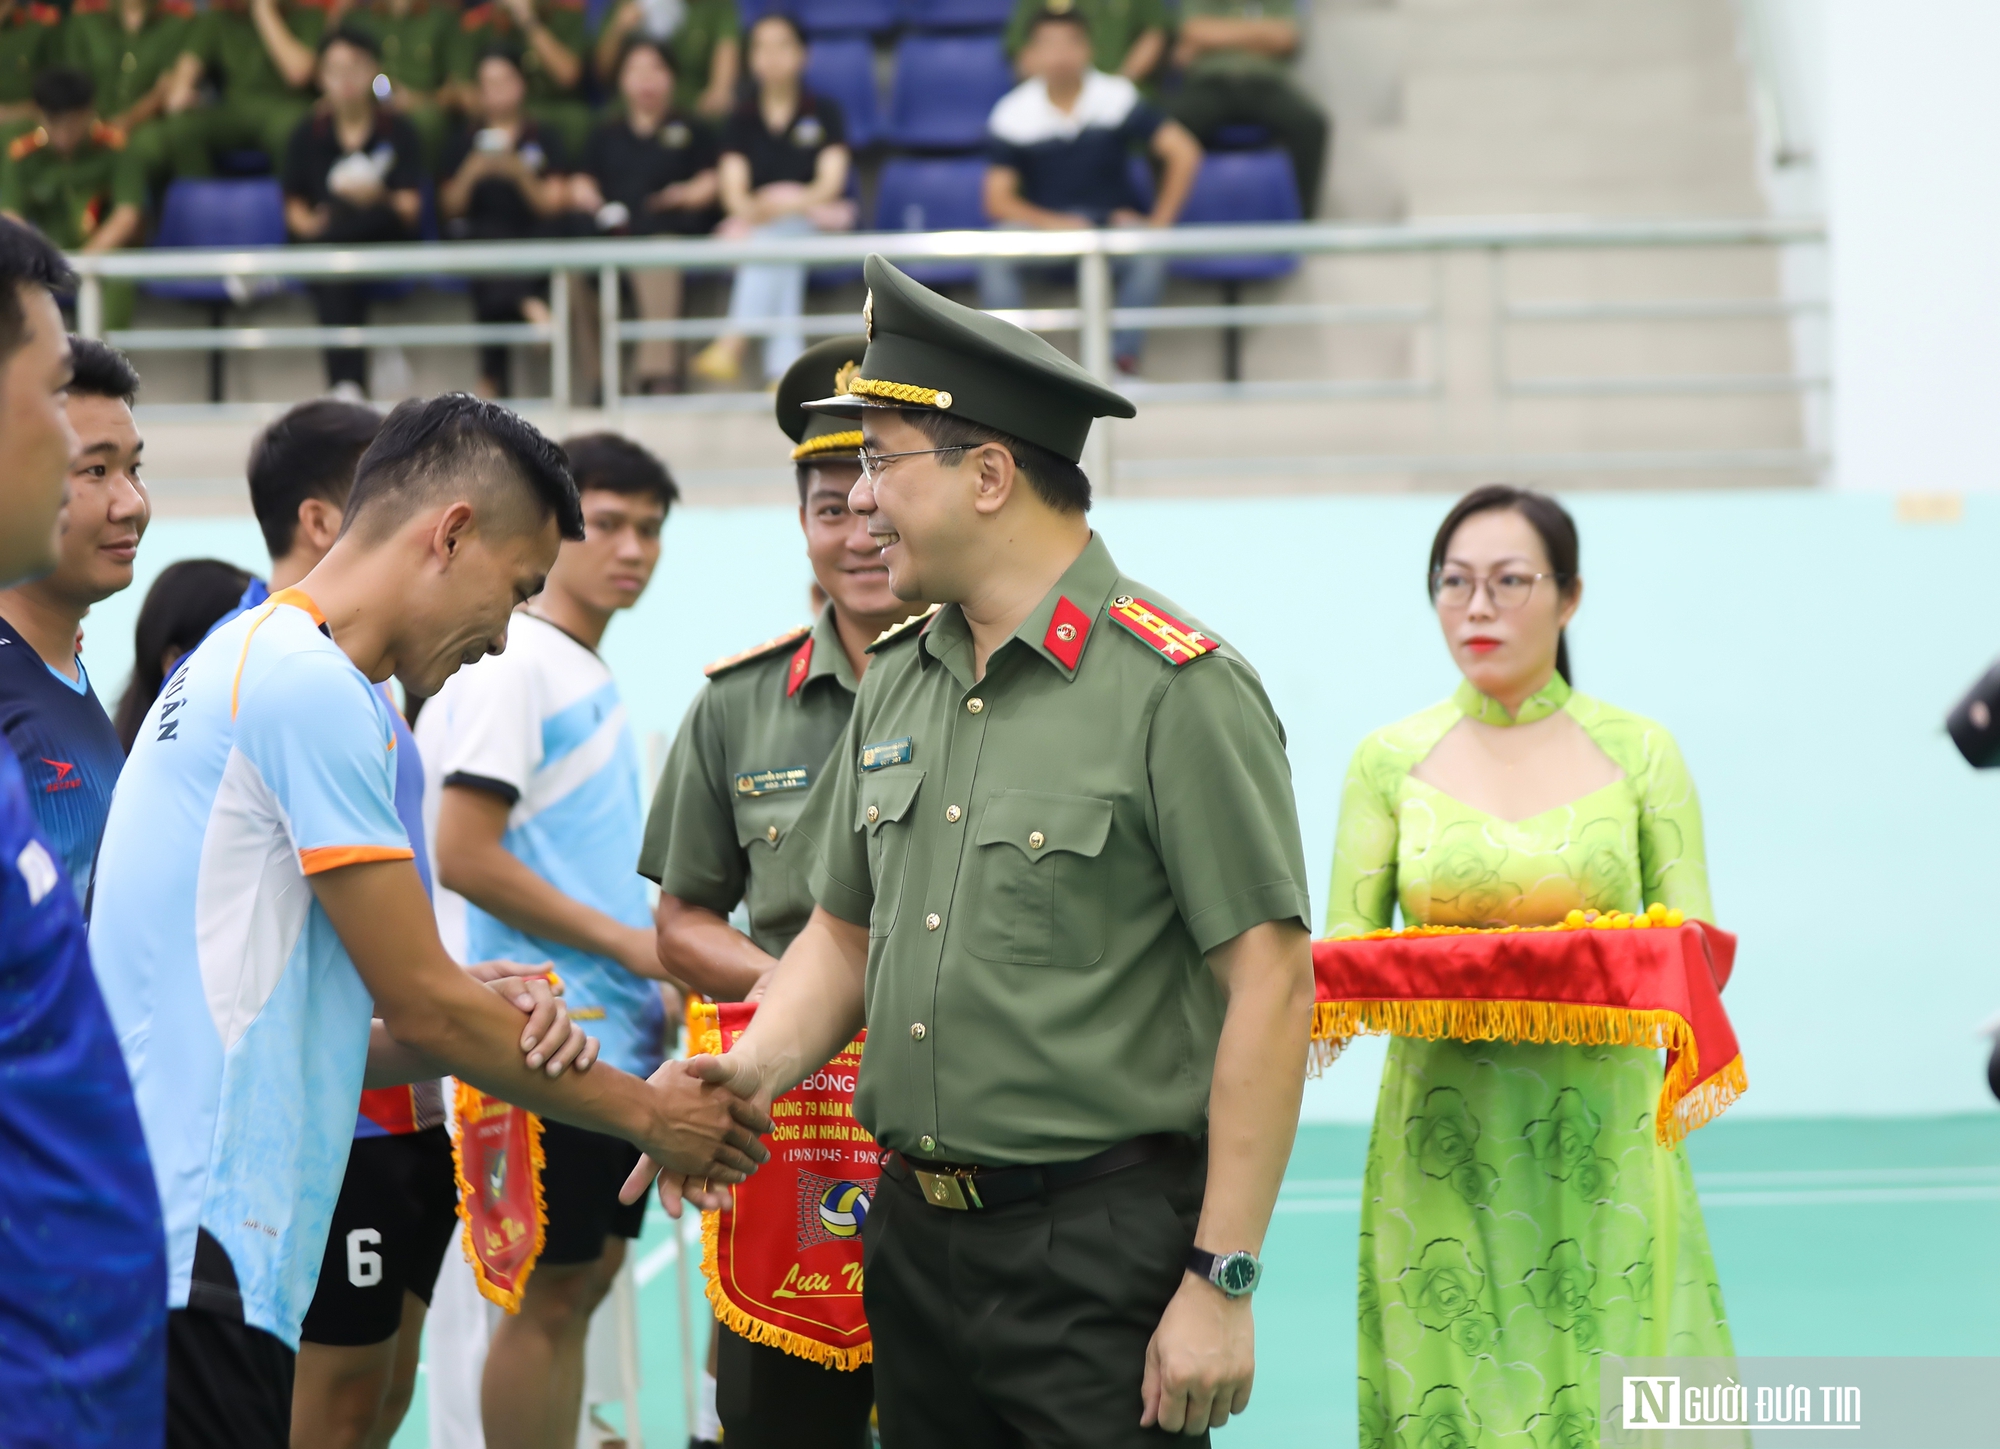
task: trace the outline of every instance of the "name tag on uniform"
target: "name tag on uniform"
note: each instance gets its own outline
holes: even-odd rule
[[[894,740],[863,746],[860,758],[860,770],[868,771],[909,762],[913,757],[913,739],[909,735]]]
[[[734,776],[737,796],[753,798],[771,793],[808,789],[810,785],[809,767],[800,766],[739,773]]]

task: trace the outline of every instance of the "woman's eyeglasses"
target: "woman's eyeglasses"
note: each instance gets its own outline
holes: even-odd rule
[[[1460,568],[1447,567],[1432,572],[1429,591],[1436,605],[1454,610],[1469,607],[1479,589],[1483,586],[1496,609],[1502,611],[1518,609],[1527,603],[1538,581],[1557,577],[1551,574],[1509,570],[1482,577]]]

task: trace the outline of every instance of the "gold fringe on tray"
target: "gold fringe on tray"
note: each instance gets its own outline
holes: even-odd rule
[[[533,1248],[513,1289],[505,1290],[492,1282],[474,1246],[470,1204],[474,1191],[464,1172],[460,1140],[470,1117],[484,1094],[466,1082],[455,1080],[454,1106],[453,1165],[458,1195],[457,1212],[462,1221],[461,1248],[473,1271],[481,1294],[511,1314],[518,1313],[526,1284],[545,1245],[547,1214],[543,1176],[546,1167],[540,1118],[532,1113],[526,1113],[534,1189],[535,1226]]]
[[[1664,1082],[1655,1117],[1656,1139],[1664,1146],[1676,1146],[1689,1132],[1713,1119],[1748,1088],[1741,1054],[1697,1087],[1700,1070],[1693,1028],[1680,1014],[1667,1010],[1642,1010],[1576,1003],[1461,1000],[1346,1000],[1316,1002],[1312,1029],[1313,1067],[1323,1069],[1358,1035],[1391,1035],[1423,1040],[1501,1041],[1580,1045],[1626,1045],[1669,1049],[1676,1054]]]
[[[821,1365],[846,1371],[872,1364],[872,1341],[849,1347],[837,1347],[761,1321],[729,1300],[720,1285],[718,1272],[719,1250],[719,1213],[703,1213],[702,1230],[703,1249],[701,1267],[706,1280],[705,1293],[720,1321],[751,1342],[770,1346]]]

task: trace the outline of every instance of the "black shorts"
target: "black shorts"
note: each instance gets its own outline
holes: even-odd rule
[[[547,1215],[545,1242],[539,1262],[555,1265],[574,1265],[595,1262],[603,1255],[605,1238],[613,1235],[635,1240],[641,1233],[649,1192],[629,1207],[618,1202],[619,1190],[641,1155],[639,1149],[619,1138],[544,1119],[542,1126],[543,1168],[542,1179]]]
[[[458,1231],[456,1182],[447,1128],[440,1126],[406,1134],[355,1139],[332,1220],[316,1290],[300,1331],[303,1341],[332,1346],[363,1346],[384,1342],[399,1330],[406,1290],[429,1304],[444,1256]]]
[[[718,1320],[714,1326],[717,1345],[717,1409],[730,1449],[787,1449],[806,1443],[817,1449],[866,1449],[875,1395],[872,1366],[850,1370],[831,1369],[768,1345],[754,1344]]]
[[[169,1311],[167,1330],[167,1449],[289,1449],[296,1354],[274,1335],[218,1313],[192,1308]]]

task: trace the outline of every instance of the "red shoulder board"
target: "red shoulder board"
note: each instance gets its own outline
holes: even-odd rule
[[[480,4],[466,9],[461,16],[461,28],[468,32],[478,29],[492,17],[493,8],[492,4]]]
[[[159,0],[158,8],[159,12],[176,19],[188,20],[194,18],[196,14],[195,6],[186,0]]]
[[[734,668],[771,656],[797,644],[803,638],[809,640],[812,630],[812,625],[803,625],[757,645],[713,662],[704,668],[704,675],[711,678]]]
[[[32,20],[45,26],[53,26],[59,24],[62,18],[61,12],[54,6],[46,3],[33,3],[28,6],[27,13]]]
[[[37,126],[34,130],[23,134],[10,143],[8,153],[10,159],[19,161],[47,144],[49,139],[45,128]]]
[[[814,638],[809,634],[793,654],[788,667],[786,693],[788,698],[794,696],[809,676],[814,647]]]
[[[1043,646],[1072,672],[1076,669],[1093,623],[1091,618],[1065,596],[1059,599],[1043,641]]]
[[[91,137],[94,143],[112,150],[123,150],[127,142],[126,134],[120,129],[100,120],[93,123]]]
[[[1162,613],[1146,602],[1128,595],[1119,595],[1112,600],[1109,616],[1157,651],[1172,664],[1179,666],[1214,650],[1218,643],[1169,615]]]

